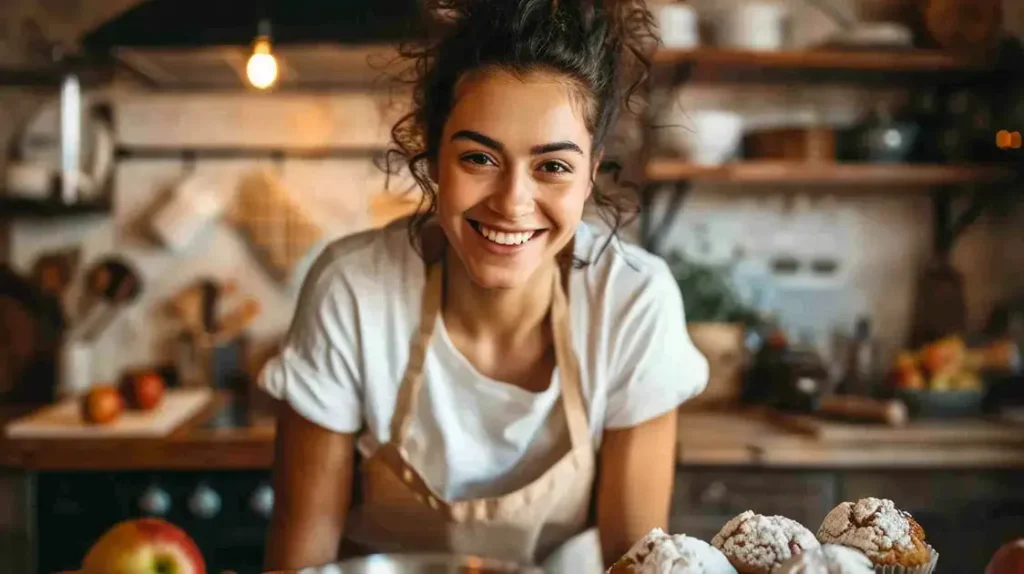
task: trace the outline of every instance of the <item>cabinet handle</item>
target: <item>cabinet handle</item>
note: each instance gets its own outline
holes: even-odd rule
[[[170,495],[163,489],[156,486],[152,486],[146,490],[140,498],[138,505],[141,511],[146,514],[156,516],[164,516],[168,514],[172,503]]]
[[[201,518],[208,519],[217,515],[221,508],[221,497],[215,490],[205,485],[201,485],[197,487],[189,501],[189,508],[194,515]]]
[[[272,513],[274,504],[274,490],[268,485],[260,485],[253,493],[250,499],[250,507],[256,514],[269,519]]]
[[[728,487],[723,482],[715,481],[706,488],[704,489],[699,498],[701,503],[707,505],[715,505],[722,504],[726,499],[729,493]]]

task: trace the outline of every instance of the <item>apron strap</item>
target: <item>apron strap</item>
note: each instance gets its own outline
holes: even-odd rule
[[[561,399],[573,449],[589,443],[589,426],[587,420],[586,407],[583,403],[580,371],[579,364],[572,345],[571,324],[566,293],[562,285],[560,266],[556,265],[552,283],[552,305],[550,314],[555,354],[561,388]]]
[[[400,448],[404,441],[415,409],[416,401],[422,385],[424,363],[441,307],[443,286],[443,264],[436,263],[428,266],[426,270],[426,281],[422,296],[420,319],[418,329],[414,335],[410,347],[409,360],[403,376],[390,426],[390,441]]]

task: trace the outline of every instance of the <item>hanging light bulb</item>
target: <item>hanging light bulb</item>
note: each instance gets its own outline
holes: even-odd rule
[[[278,64],[271,51],[270,28],[269,21],[260,21],[259,34],[254,43],[253,52],[247,63],[246,71],[249,82],[256,88],[264,90],[274,85],[278,76]]]

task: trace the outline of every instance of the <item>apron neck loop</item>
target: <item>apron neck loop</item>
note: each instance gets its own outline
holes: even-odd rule
[[[424,230],[422,238],[426,267],[426,280],[422,295],[419,325],[410,346],[409,361],[401,383],[392,420],[390,441],[400,449],[405,440],[423,382],[423,373],[426,356],[442,306],[445,279],[446,247],[442,230],[438,227]],[[561,384],[561,399],[567,422],[573,447],[577,448],[589,441],[589,428],[582,396],[579,365],[572,346],[571,324],[567,296],[569,284],[568,278],[574,256],[574,240],[558,255],[552,281],[552,302],[549,314],[557,367]]]

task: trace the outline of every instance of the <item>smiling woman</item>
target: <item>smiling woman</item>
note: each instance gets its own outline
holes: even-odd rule
[[[275,466],[276,503],[268,545],[267,567],[296,568],[334,561],[340,545],[344,555],[386,552],[447,552],[544,565],[547,572],[597,573],[654,527],[666,527],[674,464],[676,406],[704,389],[708,365],[688,338],[680,292],[665,262],[635,246],[618,243],[615,234],[629,215],[619,197],[595,186],[605,137],[635,84],[625,80],[627,60],[645,61],[639,48],[650,33],[650,15],[640,0],[597,2],[578,0],[427,0],[428,14],[443,14],[437,35],[404,52],[417,60],[412,112],[392,130],[397,154],[404,158],[424,193],[424,215],[334,242],[325,250],[307,277],[286,346],[261,375],[261,385],[282,401]],[[599,234],[580,221],[586,201],[593,201],[613,231]]]

